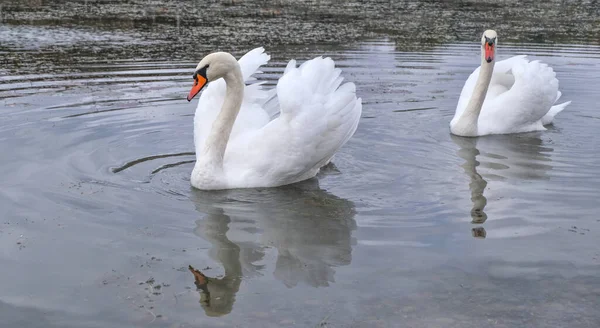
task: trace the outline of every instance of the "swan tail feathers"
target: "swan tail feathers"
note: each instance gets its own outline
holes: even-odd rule
[[[543,125],[547,125],[552,124],[555,116],[566,108],[571,102],[572,101],[568,101],[561,104],[553,106],[551,108],[548,112],[542,119],[542,123]]]

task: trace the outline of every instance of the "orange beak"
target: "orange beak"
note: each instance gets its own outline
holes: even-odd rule
[[[200,75],[198,73],[195,78],[195,82],[188,96],[187,95],[187,100],[190,101],[198,94],[207,83],[207,79]]]
[[[490,45],[490,44],[486,42],[485,45],[485,58],[488,63],[492,62],[494,59],[494,44]]]

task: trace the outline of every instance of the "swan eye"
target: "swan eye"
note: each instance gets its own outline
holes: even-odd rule
[[[199,75],[205,78],[206,78],[207,70],[209,66],[210,65],[207,65],[203,67],[199,69],[198,69],[194,75],[195,79],[197,75]]]

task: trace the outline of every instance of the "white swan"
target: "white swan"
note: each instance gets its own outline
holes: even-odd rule
[[[259,83],[245,85],[260,66],[266,64],[270,58],[262,48],[257,48],[244,55],[238,62],[231,54],[220,52],[209,54],[200,61],[194,74],[195,83],[187,98],[190,102],[208,82],[212,82],[200,97],[194,120],[194,139],[197,160],[191,175],[191,185],[197,188],[207,190],[282,186],[314,177],[322,166],[327,165],[334,155],[350,138],[356,130],[362,111],[361,99],[356,99],[354,83],[342,83],[341,70],[334,67],[333,59],[317,57],[297,67],[294,59],[289,62],[275,89],[269,90],[262,89]]]
[[[554,105],[561,95],[555,73],[551,67],[538,61],[528,61],[524,55],[517,56],[495,63],[495,57],[497,42],[497,33],[492,30],[488,30],[483,33],[481,41],[482,47],[482,58],[481,65],[471,74],[463,87],[454,117],[450,124],[451,133],[456,135],[473,137],[494,134],[505,134],[544,130],[544,125],[552,123],[554,116],[564,109],[570,102]]]

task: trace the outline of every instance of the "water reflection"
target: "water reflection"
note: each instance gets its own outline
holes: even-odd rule
[[[262,274],[264,266],[256,263],[263,260],[270,247],[277,249],[277,258],[273,275],[286,286],[291,288],[303,283],[313,287],[327,286],[334,281],[335,267],[349,265],[351,261],[352,246],[355,242],[351,234],[356,228],[354,204],[320,189],[317,179],[298,184],[274,189],[256,190],[235,190],[212,193],[194,190],[192,196],[199,213],[209,213],[202,219],[197,221],[196,234],[212,244],[209,255],[224,266],[224,275],[219,278],[206,276],[206,284],[197,283],[201,297],[201,305],[208,316],[221,316],[231,312],[242,279]]]
[[[472,223],[477,224],[483,224],[487,219],[487,214],[483,211],[487,203],[487,198],[483,195],[487,182],[477,171],[476,167],[480,164],[476,159],[476,158],[480,153],[476,147],[477,143],[477,138],[468,138],[451,135],[452,139],[460,148],[457,153],[459,157],[463,158],[466,161],[461,166],[470,179],[469,187],[471,191],[471,200],[473,203],[473,207],[471,210]]]
[[[484,210],[488,202],[483,193],[488,184],[487,179],[493,181],[500,181],[508,179],[523,180],[545,180],[549,178],[548,172],[552,170],[550,154],[554,149],[545,145],[538,132],[524,134],[488,136],[479,138],[468,138],[451,135],[452,140],[461,148],[457,151],[457,155],[466,161],[461,165],[470,180],[469,185],[473,206],[471,210],[472,224],[482,224],[489,218]],[[471,230],[474,238],[486,238],[486,230],[482,227],[476,227]],[[478,172],[478,167],[488,170],[483,175]],[[476,160],[479,155],[481,162]]]

